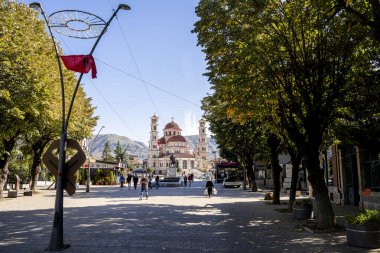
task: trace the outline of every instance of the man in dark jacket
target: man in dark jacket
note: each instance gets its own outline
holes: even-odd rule
[[[207,183],[206,181],[206,187],[208,194],[209,197],[211,197],[214,186],[213,181],[212,183],[211,179],[208,179]]]
[[[138,177],[137,175],[134,175],[133,180],[134,185],[134,189],[137,189]]]

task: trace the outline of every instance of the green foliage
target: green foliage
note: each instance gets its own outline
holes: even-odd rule
[[[88,170],[89,169],[83,168],[82,168],[78,170],[77,173],[77,177],[80,184],[82,184],[86,181]]]
[[[148,174],[152,174],[154,172],[154,168],[149,167],[148,169],[147,167],[147,172]]]
[[[302,152],[315,194],[326,194],[327,191],[318,191],[325,187],[318,163],[318,156],[323,145],[332,134],[336,121],[347,108],[348,101],[359,102],[357,96],[349,96],[366,77],[372,78],[379,69],[374,63],[378,63],[378,46],[368,40],[368,29],[348,23],[345,13],[334,11],[331,1],[314,0],[298,1],[282,1],[278,0],[262,1],[201,0],[196,10],[200,20],[196,22],[194,32],[197,33],[199,45],[203,47],[208,66],[206,75],[212,85],[213,93],[204,99],[203,108],[206,112],[206,118],[214,122],[215,127],[210,124],[210,129],[220,127],[221,134],[216,134],[218,143],[228,140],[228,134],[222,132],[231,132],[238,140],[241,135],[232,125],[226,126],[225,122],[245,124],[251,120],[258,133],[276,134],[285,144]],[[330,207],[328,216],[318,220],[322,223],[327,222],[331,225],[335,221]],[[324,206],[330,206],[330,202],[325,201]],[[255,135],[246,135],[245,140]],[[243,140],[235,142],[242,144]]]
[[[115,183],[115,179],[114,172],[113,171],[109,171],[109,175],[107,177],[108,181],[106,182],[109,184],[114,184]]]
[[[107,141],[104,145],[104,147],[102,153],[102,157],[103,161],[108,162],[114,162],[114,158],[111,154],[111,151],[109,141]]]
[[[363,0],[362,1],[342,0],[329,0],[330,4],[335,8],[337,12],[341,10],[345,10],[347,15],[347,20],[346,22],[352,26],[359,24],[361,25],[362,29],[367,30],[368,36],[380,42],[380,28],[378,24],[380,23],[380,16],[377,14],[380,13],[380,6],[378,1]]]
[[[31,10],[28,6],[10,1],[1,1],[0,6],[0,46],[0,113],[2,118],[0,125],[0,152],[2,147],[2,140],[11,138],[31,130],[34,122],[40,117],[41,111],[49,104],[44,98],[48,95],[47,86],[51,81],[50,75],[54,73],[53,69],[54,56],[49,38],[45,33],[43,22],[38,20]]]
[[[18,149],[14,149],[11,154],[9,165],[9,180],[14,182],[16,173],[20,178],[20,180],[24,183],[29,183],[30,179],[31,179],[30,166],[32,162],[31,157],[32,156],[25,155]]]
[[[121,147],[120,142],[121,141],[118,141],[114,150],[115,158],[117,160],[121,162],[125,162],[127,160],[128,156],[127,151],[127,147]]]
[[[106,185],[110,185],[115,184],[115,176],[113,171],[111,170],[106,170],[98,169],[97,172],[97,174],[94,180],[94,184]]]
[[[380,212],[377,210],[373,210],[367,209],[363,211],[353,215],[347,215],[345,216],[346,220],[349,224],[379,224],[380,226]]]
[[[100,182],[102,177],[101,174],[101,170],[99,169],[97,169],[97,173],[95,177],[94,182],[95,184]]]
[[[1,1],[0,6],[0,61],[0,113],[1,117],[0,126],[0,175],[7,175],[7,170],[2,166],[15,145],[5,145],[10,140],[17,140],[18,146],[26,156],[34,156],[34,163],[30,163],[32,176],[39,174],[40,158],[45,148],[51,141],[60,136],[61,126],[61,106],[62,102],[61,98],[60,81],[58,65],[52,41],[45,28],[44,22],[38,18],[38,13],[26,5],[12,1]],[[87,98],[83,88],[79,87],[69,127],[69,137],[79,140],[90,135],[97,119],[93,114],[95,109],[91,104],[91,99]],[[71,98],[77,78],[73,72],[63,69],[66,101]],[[10,168],[16,168],[18,164],[10,164]],[[0,186],[2,179],[7,176],[0,176]]]

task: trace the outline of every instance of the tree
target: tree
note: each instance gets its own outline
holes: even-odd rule
[[[127,151],[127,147],[121,147],[120,142],[121,141],[118,141],[114,150],[115,158],[117,160],[121,162],[126,162],[128,157]]]
[[[259,124],[255,120],[248,121],[243,124],[238,122],[234,122],[226,116],[225,103],[221,102],[217,97],[219,93],[214,93],[214,94],[204,98],[202,101],[202,108],[205,112],[204,116],[210,124],[210,131],[213,133],[219,148],[221,156],[233,161],[238,161],[247,173],[252,191],[257,191],[257,188],[254,171],[254,160],[263,158],[265,151],[265,147],[262,146],[265,139],[263,135],[263,130]]]
[[[51,96],[46,99],[50,102],[45,110],[41,111],[41,114],[38,120],[33,123],[33,131],[28,132],[23,139],[24,145],[29,145],[33,154],[33,162],[31,168],[31,176],[32,180],[30,189],[34,191],[36,190],[36,185],[41,168],[42,155],[48,145],[55,139],[59,138],[61,129],[61,124],[62,120],[59,113],[61,109],[60,100],[55,98],[59,97],[60,91],[52,89]],[[86,95],[81,86],[77,93],[72,118],[68,127],[68,131],[70,138],[77,140],[81,140],[90,136],[98,118],[93,116],[94,110],[95,109],[91,104],[91,99],[85,97]],[[64,71],[66,79],[66,93],[67,99],[71,98],[70,96],[77,80],[72,72]],[[55,86],[59,86],[57,82]]]
[[[339,13],[332,17],[330,12],[331,6],[325,1],[220,1],[204,0],[199,3],[196,11],[201,20],[196,23],[194,31],[198,33],[198,42],[204,49],[208,63],[208,77],[216,92],[223,94],[224,101],[228,101],[227,116],[239,121],[243,121],[253,117],[264,122],[279,136],[284,136],[290,140],[302,154],[315,195],[318,208],[318,226],[325,228],[335,225],[335,219],[323,173],[319,166],[319,153],[332,123],[336,119],[349,90],[353,89],[353,83],[370,68],[368,54],[374,49],[363,43],[366,39],[365,31],[356,26],[348,25],[343,14]]]
[[[44,30],[43,23],[35,18],[30,8],[23,4],[19,4],[12,1],[2,1],[0,4],[0,22],[2,25],[0,29],[0,110],[1,117],[0,130],[0,198],[3,198],[3,187],[7,179],[8,173],[8,167],[10,155],[18,139],[21,135],[30,132],[33,126],[32,123],[40,117],[41,110],[46,109],[47,102],[44,98],[47,94],[47,87],[49,82],[51,82],[50,74],[54,65],[54,55],[49,38]]]
[[[30,170],[32,179],[31,187],[34,191],[40,170],[41,156],[48,144],[60,135],[61,119],[61,101],[58,70],[55,53],[51,39],[46,32],[44,23],[26,6],[22,4],[18,4],[7,1],[0,5],[2,16],[3,31],[0,40],[1,46],[1,55],[7,60],[0,62],[2,71],[0,84],[2,89],[0,96],[2,103],[0,110],[4,112],[11,110],[14,114],[4,113],[8,118],[1,123],[2,135],[0,141],[5,144],[4,147],[10,146],[4,151],[9,154],[13,146],[6,144],[12,140],[17,140],[19,146],[23,151],[33,154]],[[76,99],[77,106],[74,106],[73,115],[69,129],[70,138],[79,140],[89,135],[96,122],[97,118],[92,116],[94,109],[91,105],[91,99],[86,98],[82,87],[80,87]],[[69,99],[77,79],[74,73],[64,69],[66,96]],[[4,164],[7,160],[6,155],[3,160]],[[5,173],[0,173],[5,179]],[[6,172],[7,168],[0,171]]]
[[[104,145],[104,147],[102,153],[102,157],[103,161],[108,162],[114,162],[114,158],[111,154],[111,150],[110,145],[108,140]]]
[[[347,11],[348,15],[347,19],[350,23],[354,24],[359,23],[365,28],[372,32],[372,36],[376,41],[380,42],[380,2],[377,0],[364,0],[360,1],[346,0],[334,0],[330,2],[335,8],[335,12],[339,12],[339,11],[343,10]]]

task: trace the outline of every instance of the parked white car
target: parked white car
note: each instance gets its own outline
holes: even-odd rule
[[[243,181],[238,178],[239,177],[233,176],[232,177],[226,178],[223,180],[223,186],[226,187],[239,187],[243,185]]]

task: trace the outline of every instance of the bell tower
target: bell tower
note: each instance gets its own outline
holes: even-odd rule
[[[206,124],[206,120],[203,118],[198,121],[199,123],[199,131],[197,149],[197,154],[199,161],[199,167],[203,169],[203,168],[207,168],[207,159],[208,151],[207,134],[206,129],[207,131]]]
[[[158,166],[157,162],[158,160],[157,158],[159,154],[159,149],[157,141],[158,141],[158,120],[159,118],[154,114],[151,118],[151,122],[150,127],[151,125],[150,134],[149,144],[148,151],[148,167],[152,168],[156,168]]]

